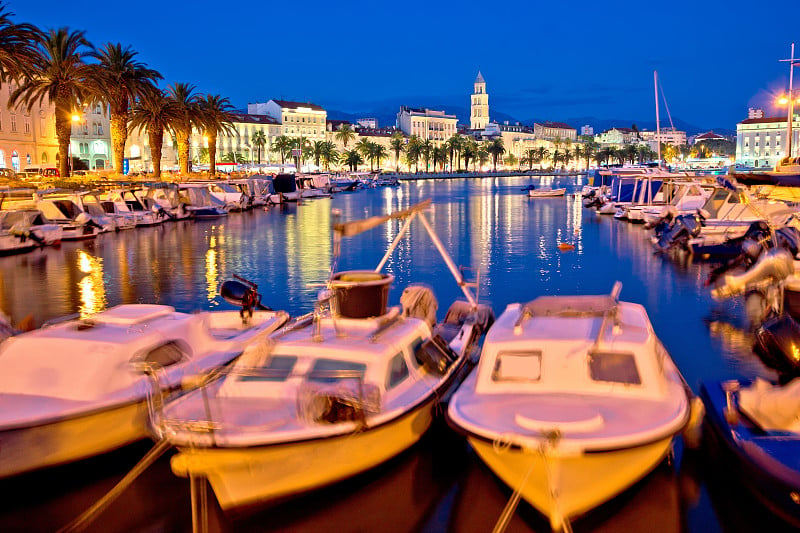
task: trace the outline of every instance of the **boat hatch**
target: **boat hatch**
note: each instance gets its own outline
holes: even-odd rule
[[[114,325],[134,325],[170,314],[174,312],[174,308],[170,306],[151,304],[129,304],[125,305],[120,305],[92,316],[92,320],[96,322]]]
[[[157,365],[161,367],[168,367],[172,365],[189,359],[191,355],[191,349],[185,343],[178,341],[170,341],[154,348],[141,355],[134,356],[130,362],[137,364]]]
[[[636,363],[635,357],[632,353],[626,352],[593,351],[588,354],[588,363],[591,379],[595,381],[618,383],[629,385],[641,385],[642,383]]]
[[[530,351],[528,352],[501,352],[497,355],[491,379],[495,382],[538,382],[541,378],[541,365],[542,351]]]

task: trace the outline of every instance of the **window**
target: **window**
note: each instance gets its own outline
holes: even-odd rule
[[[245,375],[240,377],[238,381],[286,381],[290,375],[298,359],[296,356],[278,356],[272,355],[266,363],[259,368],[258,372],[254,372],[255,375]]]
[[[496,359],[492,375],[492,380],[496,382],[533,382],[541,380],[541,361],[542,355],[541,351],[536,351],[532,352],[503,352],[499,353]]]
[[[24,133],[28,136],[31,132],[31,123],[29,118],[25,118],[24,123]]]
[[[16,120],[16,114],[12,112],[10,116],[11,116],[11,132],[15,132],[17,131]]]
[[[640,385],[641,381],[633,354],[620,352],[596,352],[588,354],[588,362],[591,380],[597,381],[619,383],[631,385]]]
[[[323,383],[334,383],[346,379],[356,379],[363,381],[364,375],[366,371],[366,364],[360,363],[328,359],[318,359],[314,364],[308,379],[309,381]]]
[[[403,381],[408,377],[409,372],[403,353],[399,353],[394,356],[390,362],[386,383],[386,388],[387,390],[394,387]]]
[[[165,367],[170,366],[183,360],[188,356],[183,347],[176,341],[171,341],[155,348],[142,357],[133,359],[137,362],[150,363]]]

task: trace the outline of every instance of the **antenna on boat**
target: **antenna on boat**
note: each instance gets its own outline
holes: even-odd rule
[[[658,168],[661,169],[661,144],[660,127],[659,114],[658,91],[658,86],[657,71],[654,70],[654,91],[655,99],[656,121],[657,134],[656,138],[657,140]]]

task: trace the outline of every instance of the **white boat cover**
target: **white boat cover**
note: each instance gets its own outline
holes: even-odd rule
[[[787,431],[800,433],[800,378],[796,378],[785,386],[774,385],[761,378],[757,378],[751,386],[740,391],[739,396],[739,407],[743,412],[765,430]]]

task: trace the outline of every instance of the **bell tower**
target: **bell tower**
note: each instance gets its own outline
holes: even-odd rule
[[[471,106],[470,129],[485,129],[489,121],[489,108],[488,95],[486,92],[486,84],[482,75],[479,71],[474,83],[474,92],[471,97]]]

